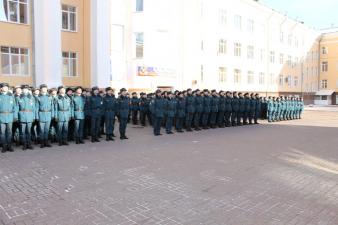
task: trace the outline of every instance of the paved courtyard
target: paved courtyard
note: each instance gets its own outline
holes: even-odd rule
[[[336,111],[305,111],[304,120],[291,121],[253,126],[221,129],[153,137],[150,128],[128,127],[129,141],[102,142],[97,144],[76,145],[24,152],[18,149],[13,153],[0,154],[0,224],[33,225],[45,224],[80,225],[94,224],[133,225],[169,225],[173,224],[195,225],[250,224],[255,225],[278,224],[338,224],[338,115]]]

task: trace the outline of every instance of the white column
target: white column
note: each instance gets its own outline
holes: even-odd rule
[[[61,0],[34,0],[34,19],[33,17],[34,25],[34,40],[35,64],[35,85],[39,85],[44,83],[51,87],[56,87],[62,83],[62,70],[61,35]]]
[[[91,63],[91,80],[92,86],[99,86],[100,88],[104,88],[110,85],[111,78],[110,55],[110,9],[110,0],[91,0]]]

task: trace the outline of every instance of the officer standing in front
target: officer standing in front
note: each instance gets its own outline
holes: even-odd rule
[[[57,128],[59,146],[65,145],[69,145],[67,141],[68,137],[68,128],[69,122],[71,118],[73,115],[73,110],[71,106],[72,105],[71,100],[66,94],[66,90],[63,86],[59,86],[61,87],[58,87],[58,94],[57,98],[55,102],[56,106],[55,105],[56,115],[56,120],[58,124],[58,130]]]
[[[40,148],[49,147],[51,147],[51,144],[49,142],[49,132],[51,124],[52,118],[56,117],[55,116],[55,107],[53,98],[48,94],[48,88],[46,84],[42,84],[41,86],[40,84],[40,93],[38,97],[36,99],[36,110],[38,114],[39,123],[41,135],[40,138]]]
[[[114,141],[114,133],[115,119],[117,108],[117,101],[113,92],[113,90],[111,87],[107,87],[106,90],[106,94],[104,98],[103,99],[103,106],[105,114],[106,141]]]
[[[0,133],[2,148],[2,153],[6,152],[7,151],[13,152],[14,150],[12,146],[12,128],[13,122],[18,120],[17,115],[17,106],[14,97],[9,91],[9,85],[6,83],[2,83],[0,86]]]
[[[17,102],[18,106],[18,116],[20,123],[20,135],[21,141],[23,145],[22,149],[24,150],[28,149],[33,150],[34,148],[32,145],[32,139],[31,135],[32,129],[32,123],[38,119],[37,116],[35,97],[29,92],[29,86],[27,85],[22,85],[22,90],[23,92]]]
[[[73,105],[72,103],[74,115],[75,128],[74,126],[75,132],[76,145],[77,144],[84,144],[83,135],[84,128],[85,114],[84,109],[85,111],[85,98],[82,94],[82,87],[76,87],[74,90],[75,92],[72,99],[73,101]]]
[[[162,96],[161,94],[161,90],[157,90],[155,93],[156,95],[155,99],[152,100],[151,104],[153,105],[154,115],[154,128],[153,132],[155,136],[163,135],[160,133],[161,127],[161,125],[164,117],[165,109],[165,101]]]
[[[118,114],[120,123],[119,125],[120,139],[123,140],[128,139],[128,137],[126,135],[126,131],[129,113],[130,107],[129,103],[129,99],[127,96],[127,90],[124,88],[123,87],[120,91],[120,96],[118,100]]]
[[[92,90],[92,94],[90,98],[89,102],[91,113],[91,133],[92,143],[99,142],[100,142],[99,138],[101,129],[100,131],[101,122],[103,107],[103,100],[100,94],[99,93],[99,88],[97,87],[93,87]]]

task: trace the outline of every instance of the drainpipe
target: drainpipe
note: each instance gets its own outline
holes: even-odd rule
[[[36,80],[36,74],[35,57],[35,28],[34,11],[34,5],[35,1],[33,0],[31,1],[30,10],[30,20],[32,36],[32,41],[31,58],[31,67],[32,83],[35,87],[37,85]]]

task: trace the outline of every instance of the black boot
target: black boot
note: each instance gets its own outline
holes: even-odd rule
[[[109,135],[106,135],[106,141],[109,142],[110,140],[110,139]]]
[[[27,148],[31,150],[35,149],[34,148],[30,142],[28,145],[27,143]]]
[[[67,141],[63,141],[62,144],[66,146],[70,145],[69,144]]]
[[[95,143],[96,142],[94,137],[92,137],[91,140],[92,143]]]
[[[45,143],[45,147],[49,147],[48,148],[52,147],[48,140],[46,140]]]
[[[76,138],[76,143],[77,145],[80,144],[79,138]]]
[[[80,144],[85,144],[84,140],[80,138],[79,141]]]
[[[28,146],[26,143],[23,143],[22,149],[23,151],[27,150]]]
[[[44,148],[45,146],[45,141],[43,140],[41,140],[40,148]]]
[[[0,152],[5,153],[7,150],[7,145],[3,145],[2,147],[2,151]]]

